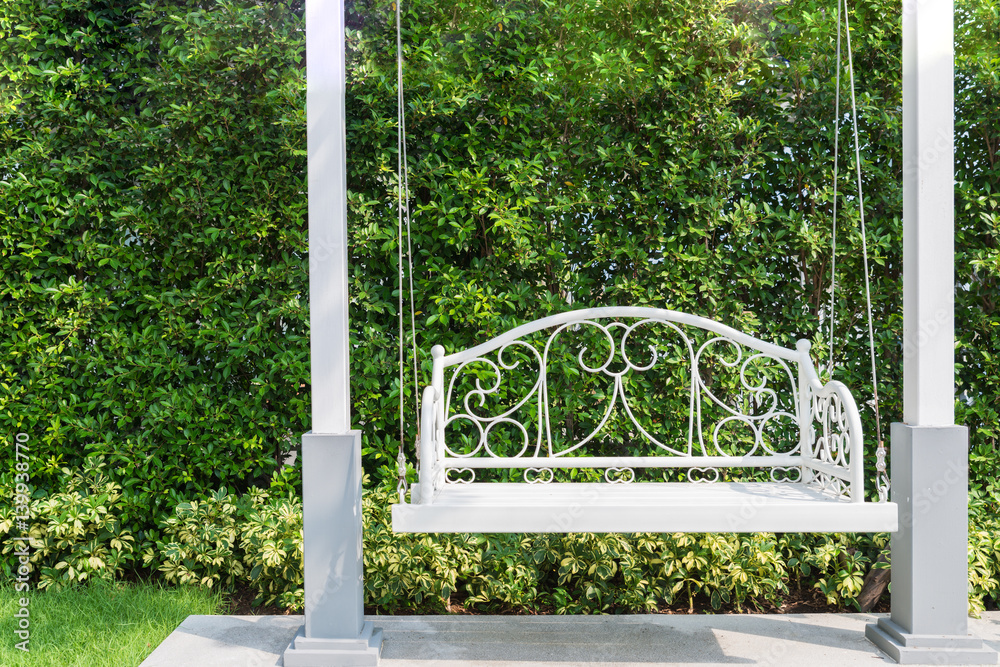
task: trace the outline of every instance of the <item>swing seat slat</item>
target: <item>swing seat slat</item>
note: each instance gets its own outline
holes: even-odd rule
[[[429,503],[393,505],[393,527],[396,532],[520,533],[615,532],[619,533],[736,532],[891,532],[898,529],[895,503],[854,503],[837,495],[802,484],[772,483],[724,483],[701,484],[677,482],[617,484],[595,483],[536,484],[512,483],[455,484],[439,490]]]

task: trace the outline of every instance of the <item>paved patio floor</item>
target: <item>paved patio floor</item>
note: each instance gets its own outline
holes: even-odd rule
[[[841,666],[894,664],[864,637],[865,624],[876,621],[878,614],[715,615],[541,616],[392,616],[367,617],[384,630],[382,667],[450,667],[454,666],[495,667],[633,665],[647,667],[658,665],[682,666],[737,665]],[[142,663],[142,667],[273,667],[282,665],[281,655],[303,621],[303,616],[190,616]],[[1000,650],[1000,612],[988,612],[980,619],[970,619],[970,632]]]

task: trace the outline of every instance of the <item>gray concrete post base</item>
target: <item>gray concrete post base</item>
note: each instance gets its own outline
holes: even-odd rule
[[[283,655],[283,667],[373,667],[378,665],[382,649],[382,628],[374,628],[373,622],[365,622],[362,632],[357,639],[329,639],[307,638],[303,625]]]
[[[875,624],[867,624],[865,634],[868,639],[899,664],[934,665],[997,665],[998,654],[977,637],[952,635],[920,635],[907,633],[904,629],[890,619],[882,618]]]
[[[355,430],[344,434],[305,434],[302,439],[305,624],[284,653],[284,664],[288,667],[366,666],[378,664],[382,646],[382,632],[363,617],[363,563],[361,433]]]
[[[866,637],[900,664],[949,664],[976,665],[997,664],[998,653],[968,634],[968,430],[963,426],[914,426],[894,422],[891,435],[891,498],[899,508],[899,530],[891,537],[891,618],[866,626]]]

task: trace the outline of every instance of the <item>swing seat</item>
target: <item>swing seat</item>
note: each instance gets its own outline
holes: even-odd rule
[[[761,341],[712,320],[670,310],[638,307],[607,307],[566,312],[525,324],[471,349],[446,355],[440,346],[433,347],[432,383],[424,390],[418,443],[420,480],[410,488],[410,501],[392,506],[393,529],[397,532],[511,533],[530,532],[894,532],[899,526],[895,503],[864,501],[862,425],[855,401],[842,382],[820,382],[804,339],[793,350]]]

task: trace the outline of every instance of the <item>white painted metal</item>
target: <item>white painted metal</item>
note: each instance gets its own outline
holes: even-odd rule
[[[444,392],[443,409],[448,418],[438,426],[444,428],[453,421],[466,419],[481,429],[500,422],[517,425],[524,432],[524,425],[509,417],[518,409],[537,396],[545,409],[539,414],[543,422],[538,429],[538,438],[545,436],[545,450],[552,456],[551,429],[547,413],[548,399],[547,375],[550,348],[556,337],[583,326],[595,328],[607,339],[611,353],[599,367],[589,367],[580,353],[578,360],[581,371],[595,375],[602,373],[615,380],[615,396],[609,404],[603,420],[592,433],[569,448],[554,455],[561,456],[581,447],[593,438],[605,425],[615,398],[619,398],[636,429],[660,448],[674,454],[692,456],[696,445],[702,453],[708,454],[711,447],[704,442],[699,428],[696,444],[695,424],[699,419],[702,396],[731,414],[723,422],[742,421],[758,432],[754,448],[774,454],[760,436],[759,425],[773,419],[786,418],[797,421],[797,415],[778,407],[777,393],[768,386],[752,387],[746,376],[747,366],[754,361],[767,358],[782,367],[792,388],[795,381],[786,360],[801,361],[801,353],[755,339],[716,322],[684,313],[660,309],[611,307],[571,311],[523,325],[494,339],[469,350],[435,358],[434,382],[444,374],[437,371],[455,365],[448,387],[433,383],[436,390]],[[630,359],[625,349],[626,340],[639,328],[650,323],[667,324],[687,347],[690,367],[692,412],[685,451],[674,449],[648,433],[634,418],[625,399],[621,378],[624,373],[648,371],[660,360],[658,350],[651,349],[651,358],[646,364]],[[541,370],[536,384],[524,399],[503,414],[484,419],[473,414],[468,401],[482,398],[498,389],[502,370],[510,370],[502,359],[507,350],[531,351]],[[720,361],[725,366],[740,369],[740,379],[744,389],[769,408],[765,414],[753,416],[737,412],[717,398],[698,372],[702,357],[710,355],[709,347],[716,344],[733,348],[737,356],[735,361]],[[480,388],[462,397],[454,396],[454,383],[466,366],[475,361],[491,366],[497,377],[497,384],[490,388]],[[677,325],[688,325],[718,334],[697,347],[690,337]],[[528,334],[551,330],[541,351],[523,340]],[[458,414],[451,414],[452,398],[463,403],[464,410]],[[449,450],[444,438],[439,438],[447,455],[465,458],[476,453],[461,455]],[[609,370],[612,361],[624,363],[625,371]],[[480,445],[489,455],[493,456],[484,433]],[[716,454],[723,455],[715,439],[719,431],[715,430],[712,443]],[[760,352],[743,358],[743,347]],[[496,361],[482,356],[496,351]],[[538,442],[534,456],[538,456],[542,444]]]
[[[284,664],[289,666],[378,665],[383,632],[364,619],[363,559],[361,437],[360,430],[340,435],[305,433],[302,444],[303,470],[303,503],[305,624],[284,653]]]
[[[313,433],[346,434],[350,429],[347,245],[346,112],[345,30],[342,0],[306,3],[308,197],[311,353],[312,428]]]
[[[438,345],[433,350],[432,384],[423,393],[420,483],[411,490],[411,505],[399,504],[394,511],[394,528],[399,531],[464,532],[475,515],[477,531],[511,530],[515,516],[532,517],[520,531],[537,530],[540,519],[561,508],[562,496],[532,493],[528,497],[541,504],[505,516],[501,508],[520,503],[524,488],[539,486],[589,488],[577,483],[554,482],[554,469],[583,468],[603,471],[606,481],[598,504],[614,508],[621,498],[651,503],[641,513],[644,530],[679,531],[673,503],[696,485],[647,482],[633,484],[636,468],[687,468],[689,481],[716,482],[723,468],[761,468],[769,470],[773,485],[803,489],[792,505],[764,494],[750,494],[765,500],[760,520],[747,522],[748,530],[768,530],[784,511],[792,524],[800,503],[814,503],[822,526],[839,526],[838,530],[895,530],[895,506],[877,508],[864,502],[862,427],[854,399],[842,382],[821,383],[810,358],[808,341],[800,341],[795,350],[769,344],[705,318],[663,309],[610,307],[571,311],[525,324],[469,350],[446,355]],[[644,428],[629,409],[623,376],[651,370],[661,358],[654,345],[641,360],[629,359],[625,343],[640,327],[660,325],[687,348],[690,406],[686,442],[663,442]],[[548,406],[549,353],[557,336],[572,336],[584,326],[608,341],[608,356],[600,365],[588,366],[581,351],[577,358],[579,372],[606,376],[613,384],[612,396],[597,427],[574,442],[554,448]],[[580,455],[583,447],[600,433],[617,401],[635,429],[649,444],[653,456]],[[527,391],[519,392],[516,404],[495,415],[483,415],[475,409],[485,397],[501,390],[505,373],[519,365],[503,357],[510,350],[516,350],[537,362],[538,377]],[[714,361],[737,372],[742,390],[756,407],[752,414],[741,412],[716,397],[699,371],[712,345],[723,345],[730,358]],[[746,426],[756,435],[742,456],[725,453],[716,439],[721,426],[732,421]],[[518,429],[525,444],[517,456],[499,455],[490,448],[490,430],[498,424]],[[448,446],[448,427],[458,421],[478,428],[479,442],[469,452],[456,452]],[[780,452],[761,436],[770,421],[778,419],[794,424],[798,439]],[[466,395],[456,395],[456,380],[471,363],[490,370],[495,380],[479,382]],[[522,469],[526,485],[475,481],[478,469]],[[780,383],[748,377],[750,363],[763,360],[778,371]],[[738,512],[747,497],[729,495],[708,513],[726,517]],[[613,529],[599,517],[615,513],[592,507],[586,512],[590,526]],[[462,501],[484,492],[492,505],[462,511]],[[703,423],[702,404],[721,410],[725,416],[714,425]],[[537,422],[521,423],[517,411],[528,404],[536,408]],[[700,342],[687,334],[694,329],[708,332]],[[844,503],[860,506],[844,511]],[[852,529],[845,522],[858,518]]]
[[[912,426],[895,422],[892,426],[892,495],[899,507],[899,530],[892,535],[891,549],[892,559],[891,618],[882,618],[866,628],[866,636],[900,664],[939,664],[992,665],[998,662],[997,652],[968,633],[967,565],[968,551],[967,517],[968,433],[965,426]]]
[[[912,425],[942,426],[954,424],[955,385],[954,380],[954,183],[953,0],[925,0],[903,4],[903,241],[903,422]]]
[[[293,638],[289,648],[283,653],[282,667],[375,667],[379,664],[383,633],[381,628],[374,628],[370,621],[365,624],[363,631],[357,638],[352,640],[315,638],[306,637],[304,631],[301,627]]]
[[[359,430],[345,435],[304,434],[302,444],[304,497],[304,532],[306,547],[304,557],[305,637],[314,637],[354,639],[364,630],[363,589],[352,584],[361,581],[363,564],[362,553],[363,545],[361,515],[361,436]]]
[[[748,456],[744,457],[722,456],[701,456],[681,457],[659,456],[629,457],[561,457],[557,456],[545,457],[497,457],[467,458],[449,457],[439,462],[444,469],[505,469],[533,467],[562,469],[575,468],[599,468],[622,467],[659,468],[719,467],[747,468],[781,466],[803,466],[802,456],[777,454],[773,456]],[[836,470],[835,474],[845,479],[850,478],[847,470]],[[811,461],[809,465],[818,464]]]
[[[636,483],[632,484],[570,483],[535,484],[485,483],[442,487],[431,504],[393,504],[393,529],[398,532],[441,532],[443,525],[450,532],[839,532],[876,532],[897,530],[897,510],[892,503],[854,503],[832,492],[826,492],[806,484],[756,483]]]
[[[442,358],[443,367],[455,365],[508,345],[515,340],[534,332],[596,318],[651,319],[691,326],[715,333],[740,345],[758,350],[768,356],[797,362],[801,356],[796,351],[762,341],[714,320],[674,310],[643,307],[616,307],[612,306],[568,311],[536,320],[517,327],[491,340],[470,349],[453,353]]]

